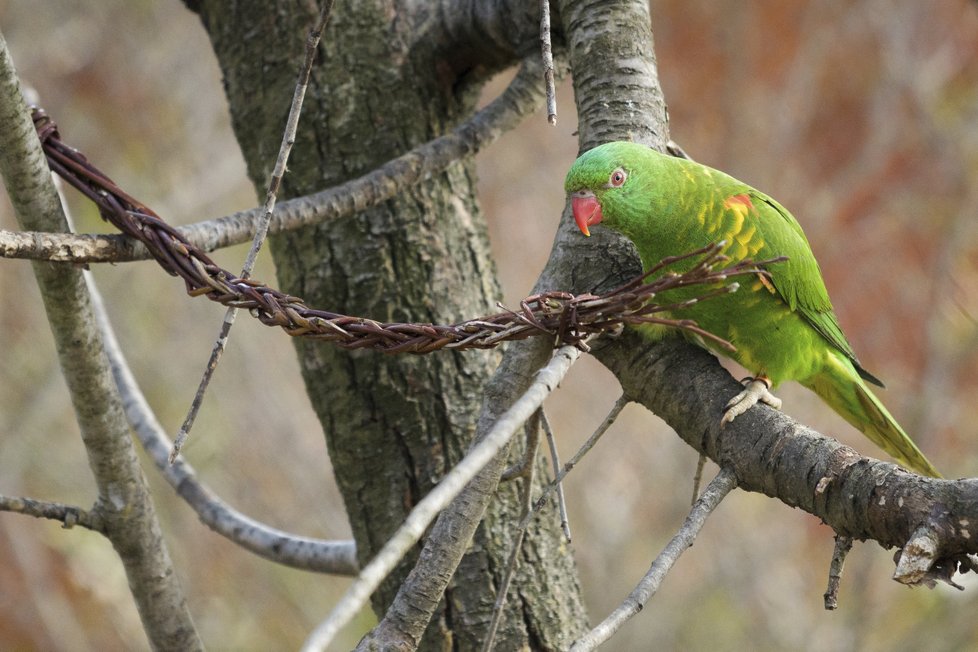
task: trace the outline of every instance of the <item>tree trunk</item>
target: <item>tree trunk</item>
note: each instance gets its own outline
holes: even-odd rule
[[[477,31],[459,3],[454,16],[446,8],[433,19],[423,4],[374,1],[338,4],[324,35],[284,187],[285,196],[301,196],[361,175],[414,146],[446,132],[472,112],[477,95],[475,82],[507,60],[506,44],[495,43],[478,52]],[[330,455],[363,563],[371,558],[417,502],[464,453],[473,436],[485,385],[499,357],[487,352],[444,352],[419,356],[344,351],[326,344],[295,340],[309,395],[325,430]],[[485,221],[476,200],[473,162],[466,159],[386,203],[339,222],[331,222],[274,237],[271,242],[281,288],[322,308],[389,321],[452,322],[489,311],[499,294],[490,255]],[[256,187],[262,194],[278,147],[305,38],[315,16],[288,2],[271,9],[267,2],[214,2],[198,7],[223,71],[235,130]],[[553,518],[532,527],[523,549],[523,562],[500,629],[499,649],[550,649],[567,644],[568,622],[583,622],[576,574]],[[421,642],[421,649],[475,649],[481,644],[508,551],[518,508],[514,486],[502,486]],[[383,614],[416,558],[416,553],[388,578],[373,597],[374,611]],[[524,20],[532,36],[538,23]]]

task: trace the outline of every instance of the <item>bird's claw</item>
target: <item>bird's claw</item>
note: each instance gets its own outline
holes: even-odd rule
[[[764,376],[744,378],[742,382],[745,388],[727,403],[721,422],[721,427],[731,422],[737,417],[743,414],[759,402],[763,403],[779,411],[783,402],[770,392],[770,381]]]

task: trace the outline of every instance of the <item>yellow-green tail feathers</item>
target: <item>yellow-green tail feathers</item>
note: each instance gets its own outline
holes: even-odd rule
[[[921,474],[938,478],[942,476],[857,374],[851,364],[833,356],[835,364],[826,365],[819,374],[803,383],[818,395],[838,413],[902,465]]]

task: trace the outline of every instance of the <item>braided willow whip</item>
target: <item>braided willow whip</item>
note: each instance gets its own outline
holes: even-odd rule
[[[346,349],[367,348],[393,353],[427,353],[444,348],[491,348],[502,342],[534,336],[551,336],[557,345],[572,344],[586,350],[585,340],[593,334],[617,330],[625,323],[660,323],[690,331],[733,349],[729,343],[697,327],[695,322],[654,316],[681,308],[686,304],[737,290],[737,283],[722,285],[730,275],[764,274],[763,266],[781,259],[759,262],[745,261],[723,268],[728,259],[719,253],[722,243],[662,261],[647,273],[610,292],[601,295],[548,292],[525,298],[519,312],[510,310],[449,325],[421,323],[384,323],[365,318],[311,308],[298,297],[290,296],[250,278],[242,278],[221,267],[148,208],[127,194],[76,150],[62,142],[56,125],[40,107],[33,107],[32,116],[51,169],[99,206],[100,215],[123,233],[144,243],[153,258],[170,274],[182,278],[191,297],[203,295],[226,306],[246,309],[264,324],[283,328],[290,335],[329,341]],[[693,285],[707,286],[703,295],[690,301],[665,305],[650,302],[661,291]],[[683,274],[667,272],[649,282],[648,277],[677,262],[701,255],[699,263]]]

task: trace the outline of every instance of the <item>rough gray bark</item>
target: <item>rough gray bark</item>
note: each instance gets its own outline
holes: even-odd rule
[[[536,19],[526,15],[526,3],[498,4],[375,2],[338,4],[327,30],[307,96],[306,109],[282,194],[300,196],[352,178],[451,128],[473,110],[478,81],[536,45]],[[321,344],[296,342],[308,391],[325,430],[333,465],[363,562],[383,544],[410,509],[462,455],[473,437],[484,388],[497,358],[484,352],[448,352],[422,357],[343,351]],[[282,289],[334,310],[386,320],[450,322],[488,310],[498,296],[483,217],[476,202],[472,163],[467,159],[426,180],[391,201],[352,217],[278,236],[270,241]],[[199,9],[223,70],[235,129],[256,188],[263,188],[283,122],[301,46],[312,17],[290,4],[269,9],[267,2],[201,2]],[[516,513],[515,486],[504,486],[442,600],[420,645],[424,649],[476,649],[489,622],[496,583],[501,574]],[[554,522],[530,531],[519,598],[509,600],[499,643],[507,649],[529,646],[549,648],[566,639],[564,621],[582,619],[576,576]],[[383,614],[414,561],[407,559],[373,597],[374,609]]]
[[[663,147],[668,139],[664,104],[657,76],[646,2],[617,2],[612,8],[603,3],[599,12],[589,2],[564,2],[559,7],[568,46],[579,109],[579,130],[582,150],[605,140],[645,137],[646,142]],[[449,581],[455,562],[475,528],[498,483],[503,464],[500,460],[486,468],[439,518],[433,528],[418,564],[402,586],[394,607],[367,640],[380,650],[406,635],[409,640],[432,609],[430,595]],[[560,289],[578,292],[609,288],[635,276],[642,268],[633,247],[606,230],[586,240],[576,236],[572,222],[564,216],[548,263],[533,291]],[[487,400],[479,419],[479,435],[484,434],[498,416],[526,389],[534,373],[552,352],[550,343],[539,339],[511,344],[486,389]],[[565,647],[585,630],[584,618],[565,621],[558,647]],[[501,627],[499,649],[508,649],[506,633]],[[645,39],[631,38],[635,34],[648,35]],[[642,110],[624,111],[624,107],[638,107]]]
[[[620,380],[626,393],[666,420],[690,446],[722,465],[735,470],[742,489],[764,493],[819,517],[840,534],[858,539],[873,539],[885,547],[904,547],[922,527],[939,534],[940,545],[933,559],[947,559],[974,552],[975,544],[966,529],[975,519],[978,506],[978,479],[964,479],[953,482],[924,478],[899,469],[896,465],[859,456],[854,450],[805,427],[784,414],[766,407],[755,408],[721,430],[716,415],[721,414],[726,401],[742,388],[719,364],[713,355],[678,338],[652,344],[628,332],[620,340],[603,342],[593,352]],[[902,581],[914,580],[910,577],[897,577]]]
[[[82,271],[70,266],[37,261],[32,265],[37,279],[98,492],[91,514],[119,555],[150,644],[157,650],[194,650],[202,647],[171,561],[131,439],[118,391],[114,385]],[[55,233],[69,230],[47,165],[28,112],[4,40],[0,34],[0,154],[0,171],[21,227]]]
[[[659,83],[648,3],[625,0],[600,3],[570,0],[559,4],[574,82],[575,100],[578,111],[580,152],[605,142],[617,140],[628,140],[644,143],[663,152],[668,139],[668,119],[664,97]]]

